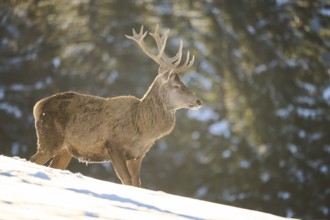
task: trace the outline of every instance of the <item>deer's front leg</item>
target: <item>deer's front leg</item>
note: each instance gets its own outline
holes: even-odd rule
[[[132,182],[133,186],[140,187],[141,187],[140,174],[140,170],[142,161],[144,157],[143,155],[142,157],[134,159],[135,160],[129,160],[126,162],[127,164],[128,169],[132,179]]]
[[[120,151],[114,150],[108,151],[109,155],[112,162],[112,164],[117,175],[123,184],[128,185],[132,185],[132,179],[129,171],[127,166],[125,158]]]

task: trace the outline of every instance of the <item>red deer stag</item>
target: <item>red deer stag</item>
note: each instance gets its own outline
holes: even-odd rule
[[[175,125],[175,111],[182,108],[196,108],[201,106],[202,101],[182,83],[178,75],[191,67],[194,61],[194,57],[190,58],[188,50],[185,61],[181,62],[182,54],[182,40],[176,56],[168,57],[164,51],[168,36],[168,30],[161,36],[157,25],[155,32],[150,34],[155,41],[158,49],[158,54],[154,55],[146,46],[144,40],[148,33],[141,28],[138,34],[133,28],[133,36],[125,36],[136,42],[145,54],[159,65],[159,73],[144,96],[140,99],[133,96],[122,96],[111,98],[105,98],[71,92],[59,93],[37,102],[33,111],[38,141],[37,153],[31,157],[30,161],[43,165],[53,157],[49,167],[65,169],[73,156],[84,162],[96,162],[111,161],[117,175],[123,184],[140,186],[140,169],[142,160],[156,140],[170,133]]]

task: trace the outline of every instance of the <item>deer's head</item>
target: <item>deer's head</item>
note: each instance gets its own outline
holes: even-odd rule
[[[149,91],[158,93],[166,102],[169,106],[169,108],[175,111],[182,108],[197,108],[202,105],[202,101],[192,92],[188,89],[180,79],[179,75],[191,67],[194,62],[194,55],[190,60],[190,54],[188,50],[185,61],[182,64],[182,55],[183,43],[181,39],[179,49],[176,55],[172,57],[168,57],[165,53],[165,48],[168,36],[169,30],[168,30],[162,35],[160,35],[159,30],[158,24],[154,33],[149,33],[154,39],[157,45],[158,51],[158,55],[154,55],[146,46],[144,40],[148,33],[149,32],[143,30],[143,25],[138,34],[133,28],[133,35],[131,36],[126,35],[126,37],[137,42],[140,47],[144,53],[158,64],[159,64],[158,76],[156,78]]]

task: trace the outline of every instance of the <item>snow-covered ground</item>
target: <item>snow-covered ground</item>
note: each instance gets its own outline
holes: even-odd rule
[[[207,219],[230,220],[283,220],[284,218],[265,213],[238,208],[192,199],[144,189],[127,186],[99,180],[66,171],[53,169],[31,163],[23,159],[0,156],[0,219],[12,220],[17,219],[45,219],[49,220],[54,219],[90,219],[94,218],[101,219],[137,219],[150,220],[165,219],[189,219],[194,220]]]

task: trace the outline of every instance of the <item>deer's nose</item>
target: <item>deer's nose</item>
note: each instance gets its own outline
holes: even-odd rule
[[[199,106],[202,105],[202,100],[201,99],[197,99],[197,101],[196,101]]]

